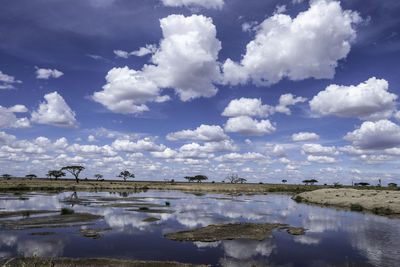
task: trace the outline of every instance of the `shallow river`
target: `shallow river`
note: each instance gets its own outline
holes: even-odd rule
[[[6,229],[1,222],[21,219],[21,217],[0,218],[0,261],[13,256],[74,257],[110,257],[122,259],[166,260],[198,264],[211,264],[215,266],[250,266],[254,265],[291,266],[399,266],[400,260],[400,220],[372,215],[299,204],[291,200],[290,196],[281,194],[232,196],[217,194],[198,195],[174,191],[151,191],[134,193],[66,192],[57,194],[43,193],[31,193],[19,195],[0,194],[0,213],[22,210],[50,210],[59,214],[61,208],[71,208],[76,213],[84,212],[104,216],[104,219],[92,221],[92,225],[84,225],[69,227],[21,229],[17,230]],[[306,229],[305,235],[293,236],[285,232],[273,231],[275,238],[262,241],[241,240],[227,240],[209,243],[172,241],[162,236],[167,233],[196,228],[218,223],[230,223],[233,222],[252,222],[283,223],[295,227],[302,227]],[[96,238],[86,237],[77,231],[88,228],[106,228]],[[50,215],[48,214],[28,215],[30,217]],[[32,235],[32,233],[47,233],[46,235]],[[152,209],[162,213],[151,213]]]

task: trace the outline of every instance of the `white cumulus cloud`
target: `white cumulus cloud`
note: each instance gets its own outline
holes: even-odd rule
[[[287,115],[291,115],[291,110],[287,107],[289,106],[304,102],[308,99],[307,98],[301,97],[295,97],[293,94],[289,93],[288,94],[284,94],[280,96],[279,103],[275,108],[275,112],[283,113]]]
[[[300,133],[296,133],[292,134],[292,139],[294,142],[309,141],[314,140],[318,140],[320,138],[318,134],[309,132],[298,132]]]
[[[337,163],[337,160],[335,158],[326,156],[319,156],[309,155],[307,158],[307,159],[309,162],[313,162],[323,164],[330,164]]]
[[[239,64],[228,58],[223,65],[224,82],[235,85],[239,83],[245,84],[249,79],[257,85],[268,85],[276,83],[286,77],[292,80],[300,80],[308,78],[333,78],[338,61],[346,57],[356,36],[356,32],[354,26],[362,21],[358,13],[342,9],[338,1],[319,0],[310,2],[310,9],[300,13],[294,18],[284,14],[276,14],[266,19],[262,23],[255,27],[255,38],[247,44],[246,51]],[[301,46],[301,52],[298,51]]]
[[[311,111],[321,115],[335,115],[341,117],[353,117],[365,120],[377,120],[391,117],[396,109],[396,104],[395,100],[399,97],[397,95],[388,92],[388,82],[383,79],[377,79],[374,76],[366,81],[355,86],[351,86],[329,85],[325,90],[320,92],[309,102]]]
[[[45,95],[45,102],[40,103],[38,110],[32,112],[31,117],[31,121],[40,124],[46,124],[61,127],[73,128],[78,127],[78,123],[75,117],[75,112],[70,108],[61,95],[56,92],[52,92]]]
[[[351,142],[354,147],[361,149],[386,149],[395,147],[400,146],[400,127],[396,124],[388,120],[381,120],[374,122],[368,121],[363,123],[360,127],[352,132],[347,133],[344,139]]]
[[[13,83],[23,83],[20,81],[15,79],[15,77],[8,75],[4,73],[0,70],[0,89],[13,89],[14,87]]]
[[[194,130],[184,130],[172,133],[170,133],[166,136],[167,140],[173,141],[182,140],[194,140],[208,142],[213,142],[225,140],[230,138],[224,133],[224,132],[222,128],[220,126],[212,125],[203,125],[203,124]]]
[[[234,117],[244,116],[255,117],[259,117],[263,118],[268,117],[269,114],[273,113],[273,107],[268,105],[263,105],[261,99],[251,98],[247,98],[241,97],[243,98],[232,100],[224,110],[222,114],[223,116]]]
[[[107,84],[103,86],[103,91],[95,92],[93,96],[94,100],[104,105],[112,111],[120,113],[138,113],[148,110],[145,102],[163,102],[170,99],[168,95],[160,96],[162,88],[173,88],[183,102],[200,97],[210,97],[215,95],[218,91],[213,83],[220,81],[221,76],[217,59],[221,44],[216,37],[216,29],[211,19],[201,15],[194,15],[187,17],[180,15],[171,15],[160,20],[163,37],[157,50],[150,59],[153,64],[146,65],[138,71],[127,68],[114,68],[106,75]]]
[[[255,119],[253,119],[247,116],[241,116],[237,117],[229,118],[225,126],[225,131],[228,132],[234,132],[239,133],[243,135],[260,136],[274,132],[276,129],[270,122],[269,120],[263,120],[259,121]]]
[[[52,69],[36,68],[36,78],[38,79],[42,79],[57,78],[61,77],[64,73],[56,69]]]
[[[319,144],[304,144],[302,147],[302,152],[303,154],[321,156],[332,156],[339,155],[339,150],[338,152],[335,146],[323,146]]]
[[[142,47],[137,50],[130,52],[125,51],[121,50],[115,50],[113,51],[116,56],[116,57],[125,58],[125,59],[131,56],[136,56],[141,57],[149,54],[153,54],[156,52],[157,48],[157,46],[153,44],[149,44],[151,45],[147,45],[144,47]]]
[[[30,123],[29,119],[25,117],[21,118],[17,118],[15,114],[13,113],[25,112],[27,111],[26,107],[22,105],[16,105],[10,108],[7,108],[0,106],[0,129],[3,128],[26,128],[30,127]]]

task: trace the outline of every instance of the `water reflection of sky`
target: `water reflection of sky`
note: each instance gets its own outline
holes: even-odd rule
[[[55,257],[114,257],[130,259],[169,260],[192,263],[205,263],[223,266],[280,265],[290,266],[331,265],[355,264],[361,266],[395,266],[400,260],[400,220],[371,215],[298,204],[291,200],[289,196],[276,194],[248,196],[232,196],[212,194],[200,195],[171,191],[150,191],[125,194],[98,192],[94,193],[78,192],[76,199],[72,191],[56,194],[34,193],[17,196],[2,194],[0,198],[1,211],[36,210],[59,210],[64,207],[72,208],[77,212],[86,212],[104,216],[104,220],[98,220],[94,226],[84,226],[68,228],[52,228],[8,231],[0,228],[0,258],[7,258],[17,255]],[[292,236],[284,232],[273,231],[275,238],[262,241],[243,240],[226,240],[208,243],[200,242],[183,242],[173,241],[163,238],[164,234],[181,230],[195,228],[217,223],[245,222],[283,223],[307,229],[306,235]],[[149,203],[162,205],[161,209],[173,211],[172,213],[151,213],[128,211],[126,207],[99,207],[114,203]],[[101,239],[87,238],[76,232],[81,228],[112,227],[112,231],[106,231]],[[46,236],[30,235],[30,233],[52,231],[56,234]],[[160,219],[151,223],[143,221],[150,216]],[[116,197],[118,201],[102,201],[103,197]],[[135,202],[132,198],[139,198]],[[168,201],[170,206],[164,205]]]

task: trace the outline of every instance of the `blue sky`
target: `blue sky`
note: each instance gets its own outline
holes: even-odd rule
[[[398,182],[400,147],[400,113],[398,109],[400,53],[400,4],[395,0],[376,1],[282,0],[278,1],[202,0],[163,0],[131,1],[125,0],[3,1],[0,13],[0,172],[21,176],[32,173],[42,176],[49,170],[72,164],[85,165],[84,177],[92,178],[95,173],[101,173],[111,180],[122,170],[131,170],[139,180],[183,179],[185,175],[206,174],[211,180],[220,181],[229,173],[236,173],[252,182],[279,183],[283,178],[294,184],[313,177],[323,183],[365,181],[376,184],[380,178],[384,183]]]

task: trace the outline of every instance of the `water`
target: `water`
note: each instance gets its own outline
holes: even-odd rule
[[[291,200],[290,196],[282,194],[229,196],[220,194],[212,194],[198,195],[174,191],[147,191],[149,192],[132,193],[78,192],[75,196],[72,191],[57,194],[31,193],[18,196],[7,194],[0,194],[0,212],[6,212],[22,210],[59,210],[65,207],[71,208],[76,212],[85,212],[104,216],[104,219],[95,221],[95,225],[68,227],[14,230],[0,229],[0,258],[7,258],[15,256],[72,257],[110,257],[124,259],[171,261],[218,266],[250,266],[254,265],[291,266],[399,266],[400,258],[400,220],[372,215],[299,204]],[[275,238],[262,241],[242,240],[228,240],[209,243],[171,241],[162,236],[167,233],[201,227],[217,223],[231,223],[233,222],[255,222],[284,223],[294,227],[302,227],[307,229],[306,234],[301,236],[293,236],[283,232],[273,231]],[[158,204],[164,207],[150,207],[150,209],[169,210],[173,213],[151,213],[128,211],[139,207],[99,207],[103,205],[135,202]],[[77,231],[83,228],[97,228],[113,228],[102,233],[103,237],[96,239],[85,237]],[[157,217],[160,221],[148,222],[142,221],[149,217]],[[51,235],[29,235],[38,232],[56,232]],[[119,198],[115,201],[104,201],[104,197]],[[0,218],[0,222],[6,220],[20,218]],[[169,202],[171,206],[165,206],[165,202]]]

